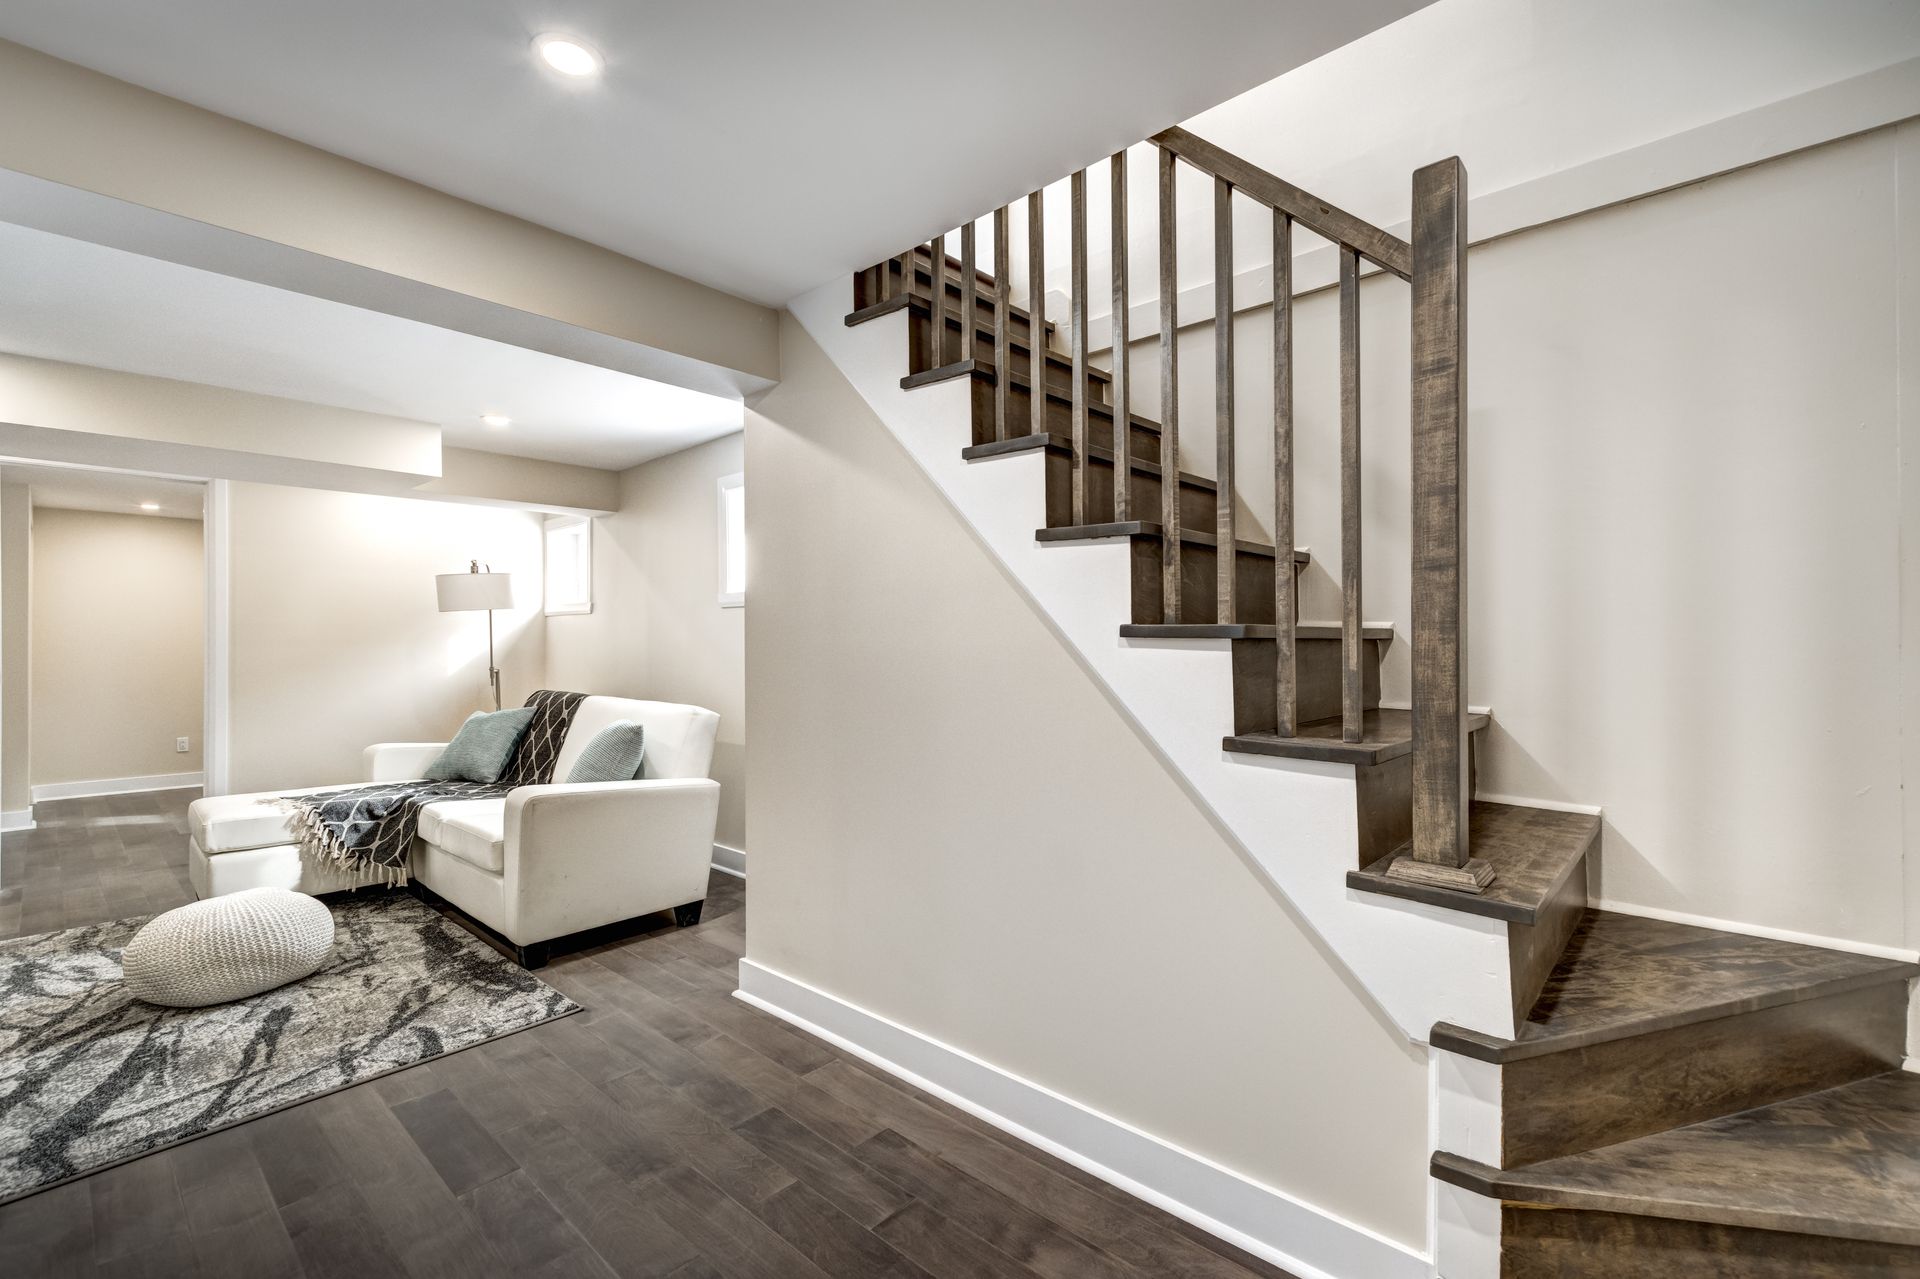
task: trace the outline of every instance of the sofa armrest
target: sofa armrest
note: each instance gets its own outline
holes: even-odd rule
[[[363,770],[365,779],[369,784],[420,779],[428,768],[446,749],[446,743],[380,743],[367,747],[363,754]]]
[[[721,785],[710,778],[571,783],[518,787],[508,793],[505,806],[503,868],[508,926],[501,930],[516,941],[559,936],[603,923],[698,901],[705,898]]]

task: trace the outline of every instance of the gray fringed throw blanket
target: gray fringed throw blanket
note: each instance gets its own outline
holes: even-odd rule
[[[435,802],[503,797],[516,786],[545,784],[551,780],[559,751],[584,694],[541,689],[530,696],[526,704],[535,711],[498,782],[411,780],[281,798],[278,803],[292,815],[294,832],[305,856],[327,866],[399,886],[406,885],[409,856],[422,807]]]

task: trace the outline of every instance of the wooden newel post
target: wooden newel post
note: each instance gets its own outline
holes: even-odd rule
[[[1391,875],[1468,892],[1480,892],[1495,876],[1487,861],[1470,858],[1469,829],[1470,790],[1466,690],[1467,618],[1467,219],[1465,170],[1457,156],[1423,167],[1414,173],[1412,207],[1412,607],[1413,797],[1412,856],[1393,863]]]

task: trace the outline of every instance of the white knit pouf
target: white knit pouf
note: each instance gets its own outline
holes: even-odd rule
[[[327,960],[333,946],[333,921],[329,909],[314,897],[280,888],[255,888],[186,905],[160,914],[139,929],[123,950],[122,973],[131,995],[147,1003],[172,1007],[201,1007],[249,997],[311,975]]]

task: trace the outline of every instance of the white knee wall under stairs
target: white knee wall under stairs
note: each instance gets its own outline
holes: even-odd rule
[[[1044,456],[1036,451],[971,464],[961,454],[972,441],[970,387],[964,378],[907,391],[899,386],[906,369],[908,317],[902,310],[850,328],[843,323],[853,291],[845,278],[791,304],[795,317],[1089,670],[1203,803],[1410,1040],[1423,1043],[1435,1022],[1445,1021],[1504,1038],[1514,1032],[1505,923],[1349,889],[1344,881],[1359,847],[1352,766],[1229,754],[1220,745],[1232,723],[1231,658],[1227,641],[1130,643],[1119,636],[1130,598],[1130,548],[1126,538],[1042,545],[1033,535],[1044,522]]]

